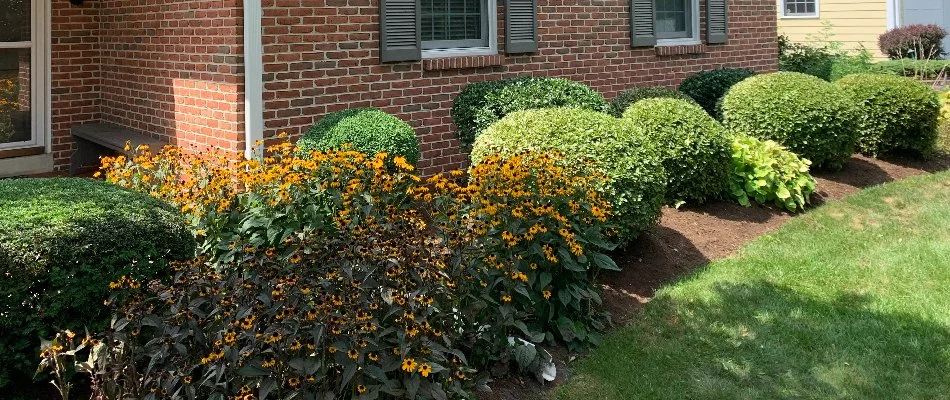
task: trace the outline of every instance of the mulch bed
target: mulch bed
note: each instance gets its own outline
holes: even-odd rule
[[[746,242],[775,230],[795,215],[776,208],[754,207],[746,208],[734,203],[722,201],[677,209],[665,208],[659,226],[642,235],[626,248],[615,252],[612,256],[623,271],[601,275],[601,281],[606,283],[604,292],[605,306],[613,316],[615,324],[620,325],[629,320],[633,312],[652,298],[656,290],[689,274],[713,260],[727,257],[736,253]],[[930,173],[950,169],[950,156],[944,155],[925,161],[902,158],[877,159],[855,155],[840,172],[815,172],[818,191],[812,196],[812,206],[817,206],[831,200],[839,199],[868,187],[924,173]],[[549,390],[568,379],[571,375],[570,362],[576,357],[562,348],[549,349],[557,358],[558,380],[543,386],[531,378],[514,377],[498,380],[491,384],[494,393],[480,394],[481,400],[539,400],[547,398]]]

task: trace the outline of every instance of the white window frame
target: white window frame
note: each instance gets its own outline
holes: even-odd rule
[[[50,0],[31,0],[31,42],[0,42],[0,49],[31,49],[31,86],[30,90],[31,106],[31,140],[18,142],[0,143],[0,150],[6,150],[44,146],[46,154],[51,152],[51,138],[49,134],[50,118],[49,112],[50,108],[49,82],[51,73],[49,66],[50,52]]]
[[[786,0],[778,0],[778,6],[780,10],[782,19],[820,19],[820,0],[813,0],[815,4],[815,10],[814,14],[786,14],[787,9],[786,4]]]
[[[690,37],[670,39],[657,39],[657,46],[669,46],[692,45],[701,44],[700,33],[700,13],[699,0],[689,0],[691,8],[691,19],[690,23],[692,24]]]
[[[422,59],[428,59],[467,56],[495,55],[498,53],[497,0],[487,0],[488,36],[488,46],[452,48],[440,49],[426,49],[422,50]]]

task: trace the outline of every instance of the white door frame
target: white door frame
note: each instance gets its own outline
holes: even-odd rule
[[[51,74],[50,63],[50,0],[31,0],[31,42],[18,42],[0,43],[0,48],[9,49],[17,49],[28,48],[31,52],[31,77],[30,100],[32,138],[27,141],[0,144],[0,150],[34,147],[44,147],[46,153],[51,152],[51,138],[49,133],[50,121],[50,78]]]

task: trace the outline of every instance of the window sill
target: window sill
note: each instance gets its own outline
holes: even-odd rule
[[[786,20],[809,20],[820,19],[820,16],[816,14],[817,15],[811,15],[789,16],[780,16],[779,19]]]
[[[466,69],[472,69],[485,68],[503,65],[505,60],[503,55],[496,54],[492,55],[462,56],[439,58],[433,58],[423,59],[423,71],[429,71],[453,70]]]
[[[707,48],[705,44],[695,42],[690,44],[680,44],[676,45],[668,44],[658,44],[654,49],[657,56],[670,56],[694,54],[703,54],[707,52]]]

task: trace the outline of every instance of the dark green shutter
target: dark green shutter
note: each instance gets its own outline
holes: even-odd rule
[[[706,4],[707,44],[723,44],[728,42],[728,32],[727,27],[728,23],[727,12],[727,0],[707,0]]]
[[[532,53],[538,51],[536,0],[506,0],[505,5],[506,53],[510,54],[523,53]]]
[[[655,46],[657,42],[655,30],[654,0],[631,0],[630,10],[631,20],[631,43],[633,47],[638,47]]]
[[[380,57],[382,62],[416,61],[421,60],[421,23],[419,0],[380,0]]]

